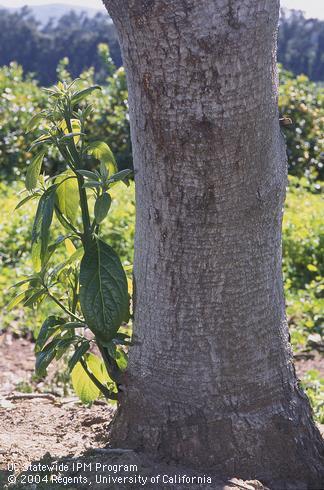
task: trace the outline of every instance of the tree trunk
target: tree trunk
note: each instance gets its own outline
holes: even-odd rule
[[[136,289],[134,338],[125,383],[126,388],[112,431],[113,441],[172,460],[214,470],[224,475],[258,479],[283,489],[288,481],[304,481],[312,488],[320,488],[322,441],[313,421],[308,401],[298,385],[294,370],[285,311],[281,266],[281,225],[286,182],[285,145],[279,129],[277,102],[276,42],[279,0],[104,0],[119,33],[128,80],[131,125],[136,185],[137,212],[134,275]]]

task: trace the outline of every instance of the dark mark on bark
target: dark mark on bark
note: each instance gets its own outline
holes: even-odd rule
[[[155,207],[153,212],[154,218],[154,220],[156,224],[160,224],[162,220],[161,221],[161,216],[159,210],[158,211]]]
[[[228,17],[228,25],[234,29],[239,29],[241,26],[241,24],[238,19],[238,15],[237,12],[234,11],[232,0],[229,0],[229,12],[227,17]]]
[[[151,74],[146,72],[147,73],[144,73],[142,80],[145,91],[149,91],[149,90],[151,86]]]

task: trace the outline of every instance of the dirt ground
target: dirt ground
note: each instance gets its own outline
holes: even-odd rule
[[[27,339],[15,339],[8,333],[0,337],[0,488],[40,489],[55,488],[69,489],[104,488],[121,489],[126,488],[179,489],[206,489],[221,490],[240,489],[253,490],[265,488],[258,482],[245,482],[236,479],[226,482],[221,482],[210,475],[212,483],[207,480],[208,475],[192,473],[186,468],[159,465],[131,451],[114,451],[107,449],[108,442],[107,438],[108,426],[114,414],[114,408],[102,402],[94,405],[90,408],[80,405],[75,397],[55,396],[55,391],[47,395],[54,372],[50,373],[49,385],[33,381],[34,361],[33,344]],[[297,361],[296,367],[299,378],[309,369],[318,369],[324,377],[324,361],[318,353],[311,353],[310,357]],[[171,480],[165,483],[153,481],[157,474],[170,476]],[[174,482],[174,475],[187,475],[191,482]],[[33,389],[33,393],[22,393],[17,391],[17,386],[27,386]],[[38,392],[49,398],[33,398]],[[196,484],[198,475],[203,483]],[[35,465],[26,471],[29,464]]]

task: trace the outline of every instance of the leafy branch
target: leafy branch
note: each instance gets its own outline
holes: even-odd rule
[[[17,205],[17,209],[32,199],[37,199],[38,203],[32,230],[32,256],[35,272],[33,276],[15,285],[21,290],[8,306],[13,307],[20,303],[26,306],[37,307],[45,300],[53,301],[65,316],[59,317],[52,315],[45,320],[36,341],[36,372],[45,376],[47,368],[52,361],[70,353],[69,367],[74,388],[84,402],[91,402],[100,393],[108,399],[117,400],[123,372],[127,365],[127,358],[123,346],[127,345],[127,336],[120,331],[130,320],[130,300],[126,275],[118,255],[111,247],[100,238],[100,228],[109,213],[112,200],[110,189],[119,182],[128,183],[131,170],[118,171],[114,156],[108,145],[101,141],[91,141],[86,131],[87,121],[92,111],[91,105],[83,105],[86,98],[101,87],[94,86],[78,91],[77,80],[68,85],[60,82],[57,86],[46,90],[49,97],[49,108],[33,116],[28,124],[27,131],[34,129],[42,122],[45,128],[29,149],[36,152],[26,172],[26,188],[28,195]],[[66,170],[52,179],[40,174],[50,146],[56,148],[66,165]],[[69,234],[52,242],[52,223],[56,220]],[[64,243],[69,257],[63,262],[58,261],[56,252]],[[92,344],[97,344],[101,359],[90,351]],[[89,339],[89,330],[94,338]]]

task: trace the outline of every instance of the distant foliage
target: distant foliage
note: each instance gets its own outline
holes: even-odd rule
[[[13,13],[0,8],[0,66],[9,64],[14,61],[23,66],[25,72],[32,72],[41,84],[48,86],[56,81],[56,68],[60,59],[67,56],[70,61],[70,69],[73,77],[78,76],[83,70],[93,65],[97,71],[101,62],[100,57],[97,52],[98,43],[105,43],[109,44],[113,60],[117,66],[121,66],[121,57],[115,29],[107,15],[99,13],[94,17],[88,17],[83,14],[78,14],[73,11],[65,15],[57,22],[50,22],[44,26],[40,26],[33,17],[29,9],[25,8]]]
[[[324,81],[324,21],[317,19],[306,19],[302,12],[294,10],[290,11],[282,10],[281,14],[278,44],[278,60],[288,70],[292,71],[295,75],[304,74],[308,76],[312,81]]]
[[[320,424],[324,424],[324,378],[319,371],[315,370],[311,370],[306,373],[306,375],[303,380],[302,385],[310,401],[313,408],[315,420]]]
[[[324,87],[311,82],[306,76],[300,75],[295,78],[292,73],[285,70],[280,70],[279,108],[282,115],[288,116],[292,119],[293,125],[284,130],[287,143],[287,149],[289,168],[289,173],[299,177],[305,176],[309,181],[323,180],[324,176],[324,155],[323,151],[324,145]]]
[[[324,264],[323,260],[324,252],[324,223],[323,219],[324,211],[324,204],[322,196],[309,192],[309,185],[306,179],[298,179],[290,176],[290,186],[289,199],[287,199],[283,227],[283,237],[284,271],[286,281],[289,281],[289,286],[297,290],[303,288],[318,276],[324,277]]]
[[[68,57],[70,61],[70,70],[73,77],[79,76],[80,73],[91,66],[95,66],[96,76],[101,62],[96,50],[99,43],[105,43],[109,45],[112,58],[116,66],[120,67],[122,63],[120,50],[115,29],[108,15],[99,13],[94,17],[89,17],[85,14],[78,14],[74,12],[64,15],[59,19],[41,26],[34,18],[31,10],[26,7],[13,13],[0,8],[0,67],[14,61],[23,66],[25,72],[33,72],[42,85],[49,85],[56,82],[56,67],[60,59]],[[285,68],[292,71],[295,75],[304,74],[314,81],[324,81],[324,22],[317,19],[305,19],[302,13],[297,11],[282,11],[279,34],[278,51],[278,58]],[[100,79],[95,81],[102,83]]]
[[[35,80],[31,77],[23,78],[23,69],[14,62],[10,66],[6,66],[0,69],[0,102],[1,106],[0,115],[0,178],[4,179],[20,173],[20,169],[24,166],[24,162],[28,161],[29,155],[27,151],[23,128],[34,112],[38,111],[39,107],[46,99],[45,95],[39,89]],[[30,135],[27,140],[27,144],[32,142],[34,135]]]
[[[288,321],[291,329],[291,340],[296,351],[306,348],[314,335],[320,336],[323,332],[324,312],[324,265],[323,261],[324,251],[324,224],[323,220],[324,210],[324,202],[321,195],[310,192],[310,185],[306,178],[299,179],[290,176],[289,183],[289,190],[287,198],[283,224],[283,267]]]

